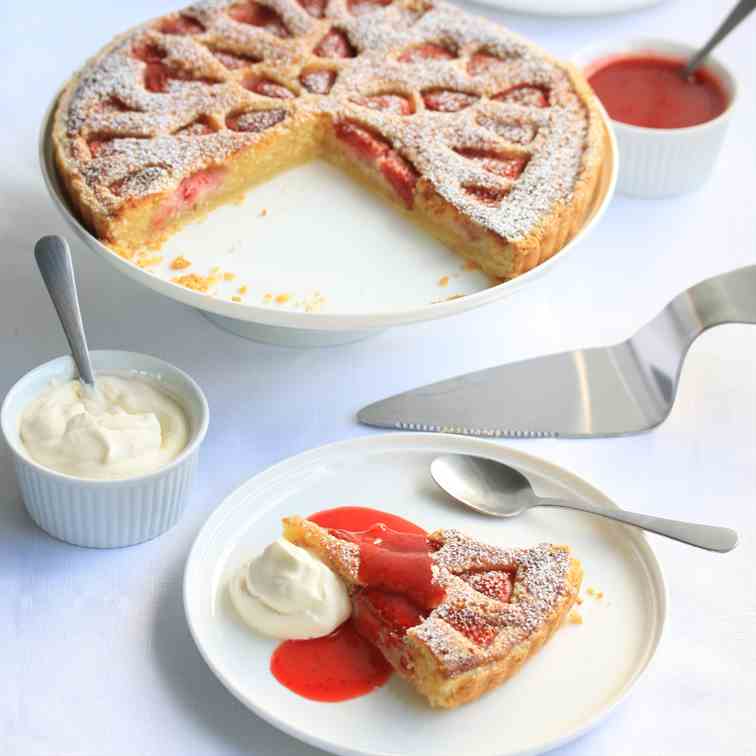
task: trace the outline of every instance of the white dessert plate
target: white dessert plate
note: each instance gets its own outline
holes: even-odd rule
[[[575,512],[536,509],[506,523],[463,510],[438,491],[430,478],[429,465],[435,454],[453,452],[479,454],[515,465],[529,476],[539,493],[614,506],[604,495],[573,475],[549,463],[489,441],[432,434],[387,434],[360,438],[315,449],[278,464],[247,481],[220,505],[199,533],[189,557],[184,578],[184,601],[189,628],[205,661],[229,691],[259,716],[293,737],[336,754],[382,756],[460,756],[509,756],[541,753],[581,735],[599,723],[638,681],[658,646],[665,618],[666,594],[660,567],[640,531]],[[584,590],[592,586],[604,596],[587,595],[579,609],[583,624],[568,624],[509,682],[475,702],[454,711],[434,711],[396,674],[384,687],[364,697],[336,704],[317,703],[296,695],[277,682],[268,669],[275,642],[255,634],[238,620],[225,590],[229,578],[243,562],[281,534],[280,518],[288,514],[303,514],[342,505],[361,505],[396,513],[428,529],[455,527],[496,545],[531,545],[545,541],[570,544],[585,566]]]
[[[246,338],[295,346],[315,346],[349,342],[391,326],[445,317],[505,298],[550,270],[584,239],[604,212],[615,190],[618,151],[605,113],[608,154],[590,219],[572,240],[550,260],[514,280],[495,285],[482,273],[465,269],[460,258],[331,166],[319,160],[288,171],[247,192],[243,202],[215,209],[205,220],[187,225],[161,248],[162,263],[144,269],[114,254],[83,226],[71,208],[55,167],[50,136],[55,100],[43,123],[40,139],[40,165],[50,196],[69,225],[89,247],[123,273],[159,293],[203,311],[214,323]],[[169,265],[180,254],[191,262],[191,267],[180,272],[206,275],[217,268],[218,274],[229,273],[233,280],[221,280],[213,294],[198,293],[170,280],[180,274]]]
[[[570,17],[597,15],[606,15],[632,11],[660,4],[663,0],[474,0],[476,2],[503,10],[514,12],[536,15]]]

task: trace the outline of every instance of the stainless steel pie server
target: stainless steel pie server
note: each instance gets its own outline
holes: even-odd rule
[[[684,358],[693,341],[708,328],[729,323],[756,323],[756,264],[705,280],[677,296],[650,322],[629,339],[613,346],[566,352],[490,368],[419,388],[369,405],[357,413],[360,423],[386,428],[495,437],[600,437],[638,433],[655,427],[667,417],[673,405]]]

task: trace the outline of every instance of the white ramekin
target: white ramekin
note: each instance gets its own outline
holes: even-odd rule
[[[710,175],[725,135],[737,93],[735,78],[716,58],[709,57],[704,65],[721,81],[730,102],[723,113],[713,120],[690,127],[674,129],[658,129],[634,126],[611,119],[619,147],[620,163],[617,190],[625,194],[638,197],[655,198],[680,194],[698,188]],[[584,48],[571,57],[573,62],[589,76],[595,64],[626,54],[648,53],[686,58],[696,50],[694,46],[684,43],[652,38],[637,38],[632,40],[609,42]]]
[[[168,465],[151,474],[113,481],[75,478],[46,468],[33,461],[24,449],[19,436],[20,417],[25,407],[55,379],[68,380],[77,376],[71,356],[59,357],[36,368],[21,378],[9,391],[0,410],[0,426],[13,455],[18,480],[25,505],[34,522],[53,537],[78,546],[106,548],[130,546],[156,537],[174,525],[182,513],[197,465],[199,449],[207,430],[209,415],[206,399],[198,385],[184,372],[164,361],[148,355],[122,351],[92,351],[91,356],[96,372],[140,375],[155,381],[182,405],[190,425],[190,440],[183,452]]]

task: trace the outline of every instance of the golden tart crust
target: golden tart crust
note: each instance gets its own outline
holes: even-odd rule
[[[181,226],[290,166],[321,156],[337,164],[379,192],[430,233],[493,276],[504,279],[519,275],[556,253],[585,223],[600,185],[606,135],[595,97],[581,74],[506,29],[437,0],[271,0],[208,1],[138,27],[116,38],[85,65],[66,87],[56,109],[53,132],[54,156],[70,197],[84,221],[97,236],[126,258],[158,245]]]
[[[506,549],[483,544],[455,530],[439,530],[427,536],[434,549],[432,556],[434,580],[445,589],[445,598],[428,616],[399,639],[388,634],[378,636],[375,643],[397,672],[415,687],[433,707],[452,708],[474,701],[486,692],[501,685],[532,657],[564,622],[577,599],[583,575],[582,566],[567,546],[543,543],[531,548]],[[295,544],[309,549],[358,594],[360,587],[360,550],[357,544],[337,538],[316,524],[299,517],[284,518],[284,537]],[[512,588],[508,601],[499,600],[486,587],[486,580],[496,585],[496,575],[503,572],[511,576]]]

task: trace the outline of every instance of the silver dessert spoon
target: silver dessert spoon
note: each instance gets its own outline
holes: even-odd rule
[[[40,238],[34,248],[35,259],[44,282],[56,310],[79,374],[79,380],[91,390],[95,391],[95,379],[86,340],[79,303],[71,253],[67,241],[59,236],[52,235]]]
[[[437,457],[431,464],[431,474],[436,483],[451,496],[472,509],[487,515],[506,518],[516,516],[533,507],[559,507],[590,513],[650,531],[687,544],[712,551],[727,552],[735,548],[738,542],[737,533],[731,529],[672,520],[620,510],[615,510],[577,501],[540,497],[534,492],[528,479],[521,473],[508,465],[476,456],[452,454]]]
[[[715,47],[749,15],[756,7],[756,0],[740,0],[730,13],[712,35],[702,48],[692,55],[688,61],[682,72],[683,78],[690,78],[695,70]]]

